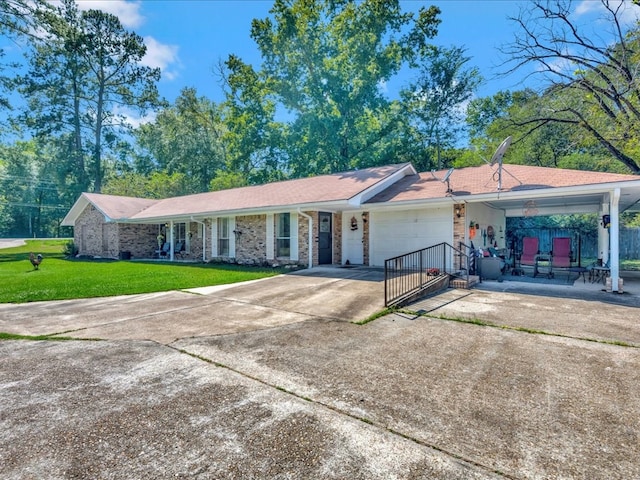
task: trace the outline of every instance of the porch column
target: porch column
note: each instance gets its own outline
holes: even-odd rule
[[[598,258],[602,260],[603,264],[606,264],[609,260],[609,246],[610,242],[609,235],[609,231],[603,224],[602,219],[604,214],[610,214],[610,207],[608,203],[603,203],[599,212],[598,225]],[[612,197],[609,195],[609,199]]]
[[[174,223],[172,219],[170,222],[170,260],[174,262]]]
[[[619,287],[619,209],[620,189],[618,188],[611,192],[610,197],[610,250],[610,256],[609,260],[610,264],[610,269],[612,292],[617,292]]]

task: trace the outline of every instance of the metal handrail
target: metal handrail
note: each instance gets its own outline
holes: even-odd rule
[[[469,255],[445,242],[394,257],[385,260],[385,283],[384,288],[385,306],[396,305],[425,289],[443,276],[455,274],[460,275],[463,271],[468,284],[469,276]],[[457,262],[453,261],[457,256]]]

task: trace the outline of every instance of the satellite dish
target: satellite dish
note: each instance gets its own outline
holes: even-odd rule
[[[500,145],[497,149],[489,162],[491,166],[495,165],[497,163],[501,164],[503,156],[510,145],[512,140],[512,136],[508,136]]]
[[[438,178],[435,174],[435,170],[432,170],[431,173],[434,179],[438,180],[443,183],[447,182],[447,189],[446,193],[452,193],[453,191],[450,186],[450,184],[449,179],[454,170],[454,168],[452,168],[448,170],[448,171],[443,178],[443,179]]]

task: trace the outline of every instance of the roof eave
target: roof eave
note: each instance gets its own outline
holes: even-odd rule
[[[274,213],[282,213],[300,209],[310,211],[335,211],[350,208],[349,200],[345,200],[325,202],[318,202],[298,204],[280,205],[256,208],[235,209],[223,210],[214,210],[174,215],[165,215],[145,218],[135,217],[125,220],[121,223],[160,223],[170,221],[179,222],[184,221],[188,221],[194,218],[202,219],[206,218],[255,215]]]
[[[106,222],[116,222],[117,220],[111,218],[104,212],[92,201],[83,193],[76,201],[72,207],[64,218],[61,224],[63,226],[75,226],[75,223],[79,217],[88,205],[92,205],[104,218]]]
[[[407,163],[400,167],[397,171],[380,180],[373,185],[362,191],[349,199],[349,205],[353,207],[359,207],[375,196],[406,176],[411,175],[417,175],[417,172],[411,163]]]

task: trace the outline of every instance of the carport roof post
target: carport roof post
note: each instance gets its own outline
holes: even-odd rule
[[[610,194],[610,248],[610,271],[612,292],[617,292],[619,287],[619,211],[620,189],[616,187]]]

